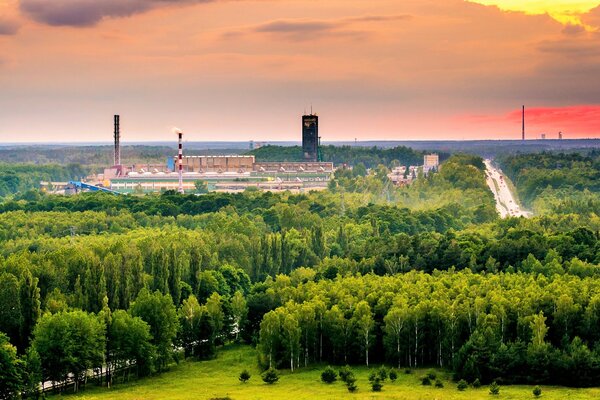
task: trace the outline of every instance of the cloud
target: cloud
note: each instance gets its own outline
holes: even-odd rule
[[[19,24],[15,21],[13,20],[0,17],[0,36],[5,35],[12,35],[16,34],[19,29]]]
[[[571,35],[573,36],[582,34],[586,32],[586,30],[584,26],[576,24],[566,24],[562,31],[565,35]]]
[[[144,12],[157,7],[179,4],[208,2],[212,0],[51,0],[21,0],[20,5],[20,9],[26,14],[36,21],[42,23],[53,26],[74,26],[78,27],[93,26],[105,18],[125,17]]]
[[[592,26],[597,28],[600,27],[600,6],[597,7],[591,10],[586,14],[582,16],[582,19],[585,24]]]
[[[253,29],[255,32],[272,33],[295,34],[318,34],[324,32],[329,32],[337,29],[344,25],[340,22],[309,21],[290,21],[280,20],[278,21],[273,21],[257,26]]]
[[[245,33],[264,33],[278,35],[286,39],[297,41],[313,40],[320,37],[347,36],[363,36],[366,32],[355,27],[361,24],[366,24],[387,22],[412,19],[411,15],[367,15],[365,16],[343,18],[332,20],[300,19],[296,19],[274,20],[250,27],[244,30],[232,31],[225,33],[224,37],[229,38],[242,35]]]

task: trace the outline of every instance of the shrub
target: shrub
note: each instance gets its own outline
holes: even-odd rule
[[[398,375],[397,371],[395,369],[391,369],[389,372],[389,379],[393,382],[397,379]]]
[[[384,367],[386,366],[382,366],[377,372],[377,374],[381,381],[383,382],[387,379],[388,375],[388,370]]]
[[[382,389],[383,385],[379,378],[376,378],[371,384],[373,393],[374,392],[380,392]]]
[[[273,384],[277,382],[279,379],[279,375],[277,371],[278,370],[272,369],[274,368],[270,368],[262,374],[262,379],[265,383],[269,384]]]
[[[533,390],[533,395],[536,397],[540,397],[542,393],[542,390],[540,386],[538,385],[539,386],[535,386]]]
[[[427,376],[428,376],[430,380],[435,380],[437,377],[436,372],[432,370],[431,370],[427,372]]]
[[[343,382],[347,382],[347,380],[348,376],[353,375],[350,366],[346,365],[346,366],[340,368],[338,374],[340,378]]]
[[[377,376],[376,372],[371,372],[368,379],[369,379],[369,382],[374,382],[377,378],[378,380],[378,374]]]
[[[489,389],[489,393],[492,395],[498,395],[500,392],[500,387],[495,380],[490,386]]]
[[[406,368],[404,371],[405,374],[412,374],[412,370],[410,368]]]
[[[480,380],[477,378],[476,378],[472,385],[475,388],[480,388],[481,386]]]
[[[424,386],[430,386],[431,384],[431,380],[428,375],[421,377],[421,384]]]
[[[444,386],[443,382],[439,379],[438,378],[435,382],[435,387],[438,388],[443,388]]]
[[[246,370],[244,370],[240,373],[239,378],[239,379],[242,383],[246,383],[251,377],[250,373]]]
[[[329,384],[334,383],[337,379],[337,372],[330,366],[329,366],[325,368],[325,369],[321,374],[321,378],[322,382]]]
[[[465,390],[469,387],[468,386],[467,382],[463,379],[462,379],[458,382],[457,387],[457,388],[459,391],[463,391]]]
[[[347,388],[349,392],[353,393],[358,390],[358,388],[356,384],[356,378],[352,372],[351,372],[346,376],[346,380],[345,380]]]

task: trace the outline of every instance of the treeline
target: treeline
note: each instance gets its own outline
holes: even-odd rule
[[[35,328],[29,333],[30,345],[24,353],[19,354],[6,335],[0,331],[0,396],[7,399],[23,397],[39,398],[41,382],[49,382],[55,390],[63,390],[71,384],[75,391],[86,384],[91,371],[97,383],[109,385],[162,371],[180,355],[176,348],[185,347],[185,354],[197,357],[208,357],[214,354],[216,347],[229,337],[232,327],[237,327],[245,317],[246,305],[243,295],[239,291],[226,303],[222,297],[214,292],[203,305],[199,304],[195,296],[191,295],[177,308],[169,295],[142,289],[128,310],[111,310],[106,295],[100,312],[92,313],[73,308],[49,311],[40,316],[39,293],[33,293],[33,310],[37,312]],[[225,313],[226,306],[231,312]],[[233,320],[225,319],[231,315]]]
[[[569,275],[548,277],[532,274],[475,275],[469,272],[439,272],[432,275],[412,273],[390,277],[355,276],[334,280],[306,281],[296,286],[286,277],[278,277],[275,281],[255,286],[249,298],[250,305],[257,293],[273,298],[272,303],[282,305],[266,314],[260,323],[260,361],[265,366],[296,369],[320,362],[343,364],[373,364],[387,362],[400,367],[414,368],[433,365],[454,370],[455,378],[469,381],[541,384],[573,386],[595,386],[600,376],[600,360],[598,324],[600,320],[600,295],[597,278],[580,279]]]
[[[114,160],[113,156],[114,148],[112,145],[97,146],[87,146],[33,145],[31,146],[20,146],[4,147],[0,148],[0,162],[9,163],[29,163],[38,165],[57,164],[65,165],[70,164],[78,164],[88,166],[109,166],[113,164]],[[161,146],[123,145],[121,148],[121,155],[123,162],[131,163],[138,162],[156,162],[165,163],[167,157],[172,156],[176,153],[175,147]]]
[[[498,159],[504,171],[514,183],[521,199],[525,204],[541,214],[562,214],[575,213],[584,214],[591,213],[600,214],[600,151],[594,150],[585,155],[577,153],[546,153],[508,156]]]
[[[332,162],[336,166],[344,164],[354,166],[360,163],[369,168],[374,168],[380,165],[388,167],[396,160],[400,165],[422,165],[425,152],[413,150],[412,148],[401,146],[390,148],[367,147],[341,146],[325,145],[321,147],[324,162]],[[303,154],[301,146],[293,146],[287,147],[268,145],[252,151],[248,153],[256,156],[257,161],[267,162],[272,161],[303,161]],[[442,161],[449,157],[445,153],[441,155]]]
[[[54,164],[46,165],[18,164],[0,164],[0,197],[3,197],[20,192],[25,192],[36,188],[40,188],[40,181],[68,181],[74,179],[80,179],[88,175],[89,170],[78,164],[71,164],[64,166]]]

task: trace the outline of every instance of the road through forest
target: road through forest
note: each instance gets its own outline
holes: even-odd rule
[[[530,217],[531,213],[522,209],[519,205],[515,197],[507,185],[506,180],[501,170],[493,166],[492,161],[488,159],[484,161],[486,166],[486,179],[487,183],[494,195],[496,202],[496,208],[502,218],[506,218],[510,216],[517,217]]]

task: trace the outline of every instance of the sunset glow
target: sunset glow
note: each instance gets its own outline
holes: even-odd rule
[[[185,127],[189,140],[299,140],[299,115],[312,104],[321,117],[323,140],[519,138],[521,124],[502,117],[499,124],[483,124],[468,116],[505,116],[525,103],[529,109],[571,110],[575,107],[599,107],[600,76],[600,1],[550,1],[376,0],[281,1],[247,0],[234,1],[158,0],[53,0],[51,8],[46,0],[9,0],[0,4],[0,139],[6,141],[110,141],[111,114],[121,113],[125,141],[163,140],[173,125]],[[530,128],[532,133],[567,131],[573,137],[599,137],[598,123],[560,112],[556,118]],[[574,17],[584,25],[572,25]]]
[[[486,5],[493,5],[498,6],[501,10],[524,12],[530,14],[549,14],[562,23],[581,23],[580,16],[597,7],[599,3],[597,1],[575,0],[472,0],[474,2]]]

